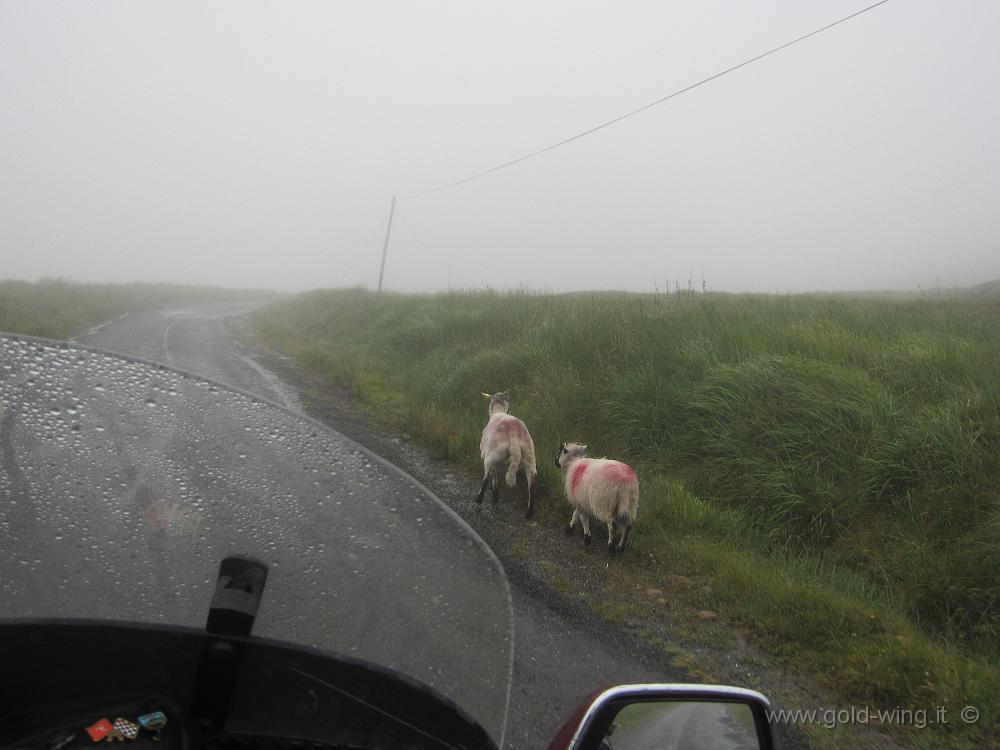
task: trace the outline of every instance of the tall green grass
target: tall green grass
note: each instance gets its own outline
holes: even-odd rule
[[[564,523],[558,471],[546,457],[564,440],[586,441],[594,454],[618,457],[637,466],[643,487],[636,546],[715,580],[716,604],[733,621],[746,623],[770,649],[809,669],[850,698],[902,703],[984,701],[995,713],[980,729],[995,732],[1000,697],[1000,428],[1000,300],[988,298],[901,300],[811,296],[780,296],[476,293],[411,296],[344,290],[312,292],[271,306],[256,317],[258,332],[331,381],[352,387],[384,415],[391,415],[437,452],[475,467],[485,410],[479,391],[510,390],[514,412],[528,422],[538,449],[541,486],[553,500],[541,517],[554,525]]]
[[[83,284],[54,279],[47,279],[36,282],[5,280],[0,282],[0,331],[58,339],[63,339],[82,333],[92,326],[123,314],[167,303],[269,297],[274,296],[273,292],[257,290],[236,290],[217,288],[143,283],[121,284]]]

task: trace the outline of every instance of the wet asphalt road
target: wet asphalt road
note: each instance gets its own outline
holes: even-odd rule
[[[504,558],[512,589],[514,622],[513,677],[504,748],[543,748],[578,701],[596,688],[615,683],[685,680],[685,675],[667,667],[657,653],[620,629],[608,625],[578,604],[548,589],[521,561]],[[302,409],[294,383],[284,382],[254,357],[254,353],[230,337],[226,320],[248,311],[253,305],[226,303],[174,308],[135,314],[77,339],[80,343],[168,364],[237,387],[296,410]],[[465,674],[469,678],[465,696],[456,696],[459,704],[481,704],[494,694],[498,674],[477,673],[471,662]],[[388,441],[355,425],[350,437],[378,451]],[[498,618],[497,608],[485,608],[471,615],[470,629],[476,621]],[[329,586],[340,586],[341,575],[329,574]],[[508,667],[494,658],[489,669],[503,671]],[[454,528],[453,539],[463,545],[461,532]],[[423,553],[414,549],[412,557],[419,560]]]

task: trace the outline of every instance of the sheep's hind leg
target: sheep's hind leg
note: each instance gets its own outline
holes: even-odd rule
[[[525,514],[525,518],[531,518],[533,514],[533,509],[531,493],[532,475],[530,472],[526,472],[527,486],[527,506]]]
[[[619,553],[623,552],[630,534],[630,531],[632,526],[631,522],[626,522],[623,529],[619,543],[618,548]]]
[[[614,521],[608,522],[608,555],[613,557],[616,553],[616,546],[614,542],[614,532],[615,526]]]
[[[476,501],[477,503],[481,503],[483,499],[487,486],[492,474],[492,470],[487,469],[484,476]]]
[[[592,541],[592,538],[589,527],[589,518],[587,514],[581,512],[579,516],[582,523],[583,528],[584,532],[584,541],[585,545],[590,545]]]
[[[493,504],[498,503],[499,499],[498,478],[498,472],[493,471],[492,474],[491,493],[492,491],[492,500]]]
[[[566,529],[566,535],[572,535],[574,527],[579,519],[581,515],[578,509],[574,509],[570,522]]]

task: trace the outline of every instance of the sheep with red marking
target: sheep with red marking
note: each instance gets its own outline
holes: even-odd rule
[[[516,473],[522,468],[527,478],[527,500],[526,517],[531,517],[533,510],[531,494],[532,481],[537,473],[534,444],[526,427],[521,420],[509,414],[510,399],[506,392],[482,395],[490,400],[489,409],[489,421],[483,431],[481,441],[481,454],[484,464],[484,477],[476,501],[481,503],[488,485],[491,489],[493,502],[497,502],[499,498],[497,477],[503,471],[507,485],[512,488],[516,485]]]
[[[559,447],[555,460],[556,466],[562,469],[565,477],[565,493],[574,510],[567,532],[571,533],[578,520],[582,523],[585,544],[590,544],[592,539],[589,527],[590,517],[599,520],[608,527],[608,554],[612,556],[624,550],[631,528],[637,517],[639,493],[638,479],[634,470],[625,463],[605,458],[597,459],[586,457],[584,453],[587,446],[576,443],[564,443]],[[619,542],[615,546],[614,535],[616,524],[620,530]]]

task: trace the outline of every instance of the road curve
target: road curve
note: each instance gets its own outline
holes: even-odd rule
[[[278,378],[255,362],[247,351],[228,336],[226,321],[259,307],[260,303],[222,302],[172,306],[130,314],[90,330],[71,341],[167,365],[253,393],[296,411],[302,411],[294,391],[282,384]]]

